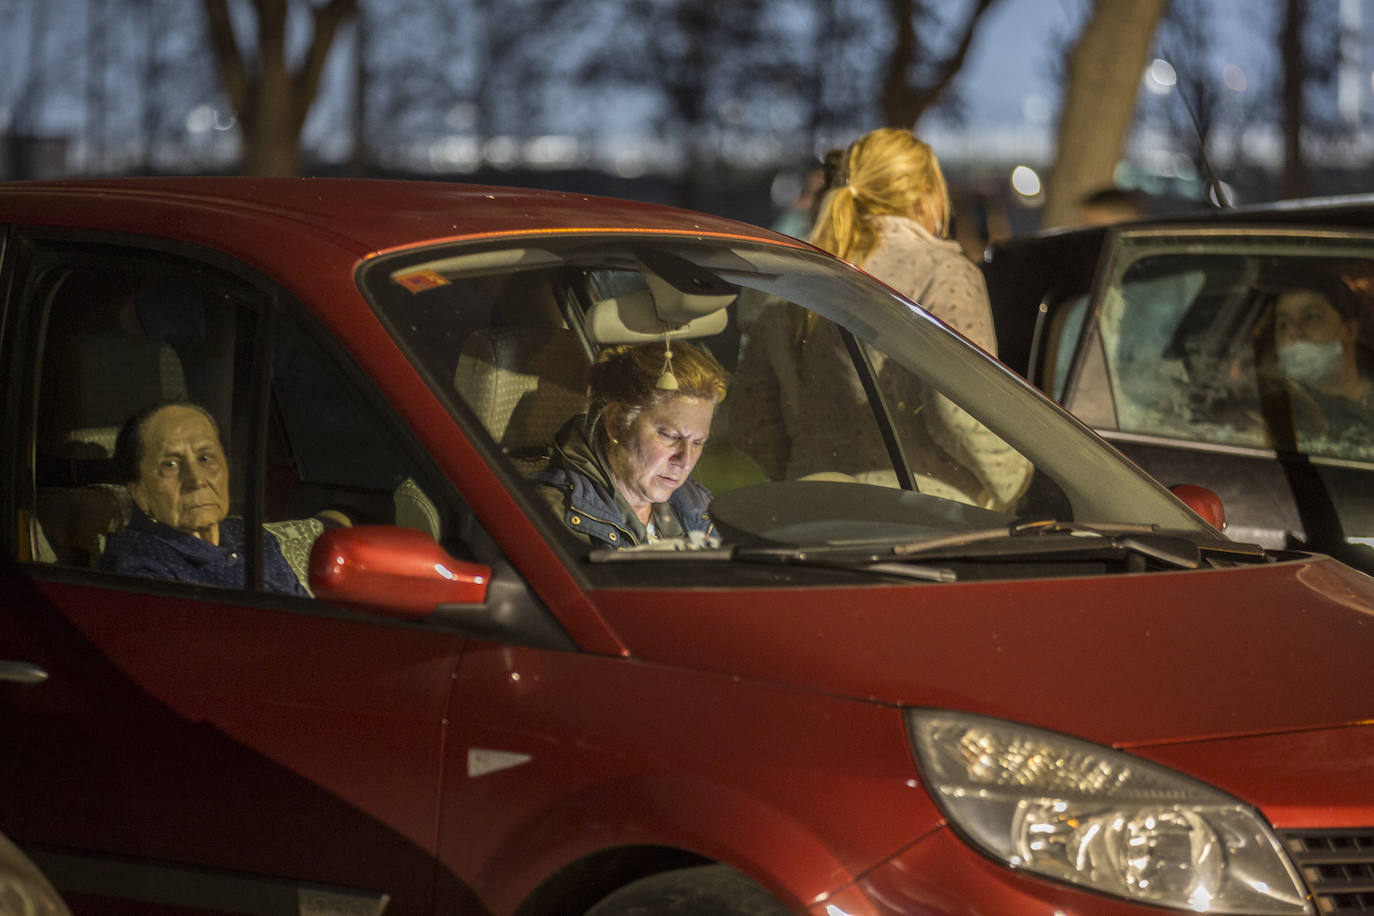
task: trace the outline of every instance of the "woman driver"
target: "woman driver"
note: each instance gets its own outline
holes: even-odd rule
[[[696,531],[707,537],[714,533],[706,511],[712,494],[705,486],[689,478],[709,435],[713,414],[727,392],[728,374],[708,351],[684,342],[674,342],[668,347],[659,343],[618,345],[604,350],[589,371],[589,411],[570,419],[557,434],[551,465],[531,475],[569,529],[591,544],[616,548],[634,546],[665,538],[683,538]]]

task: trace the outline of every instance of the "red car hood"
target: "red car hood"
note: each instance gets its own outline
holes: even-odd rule
[[[1272,825],[1281,829],[1309,829],[1368,828],[1374,821],[1374,802],[1370,791],[1374,784],[1374,725],[1369,725],[1261,735],[1219,741],[1200,741],[1132,749],[1135,754],[1193,776],[1260,807]]]
[[[1120,746],[1269,733],[1374,720],[1374,579],[1327,558],[1231,569],[989,582],[781,589],[605,590],[591,596],[634,657],[645,661],[712,671],[883,703],[952,708],[1009,718]]]

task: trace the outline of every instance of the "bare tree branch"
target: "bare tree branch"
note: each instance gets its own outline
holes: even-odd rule
[[[342,24],[357,13],[357,0],[331,0],[326,5],[311,7],[314,27],[310,43],[301,67],[292,79],[292,95],[294,119],[300,130],[317,95],[322,72],[337,33]]]
[[[897,40],[886,69],[882,91],[884,119],[888,125],[911,128],[925,111],[935,104],[962,67],[967,57],[979,20],[998,0],[975,0],[966,17],[953,51],[947,57],[933,61],[934,76],[922,85],[911,86],[910,72],[915,65],[932,53],[918,41],[916,22],[925,10],[919,0],[888,0],[889,12],[896,29]]]
[[[237,111],[242,111],[247,102],[247,80],[243,56],[233,29],[226,0],[203,0],[211,48],[221,80],[222,86],[230,105]]]
[[[292,175],[300,173],[300,138],[308,112],[315,99],[324,64],[340,24],[356,12],[356,0],[331,0],[322,7],[312,6],[312,30],[301,69],[292,72],[287,41],[288,0],[250,0],[256,19],[256,50],[254,67],[250,70],[234,36],[226,0],[203,0],[213,47],[225,89],[236,109],[244,143],[245,171],[261,175]]]

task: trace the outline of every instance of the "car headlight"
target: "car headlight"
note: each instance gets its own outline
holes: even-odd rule
[[[1287,914],[1312,913],[1298,875],[1263,817],[1241,801],[1179,773],[1110,748],[1023,725],[978,716],[930,710],[907,711],[909,733],[927,787],[954,827],[984,853],[1010,866],[1127,899],[1207,913]]]

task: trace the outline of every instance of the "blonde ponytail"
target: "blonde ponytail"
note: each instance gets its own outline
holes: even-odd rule
[[[856,263],[868,254],[876,240],[876,234],[864,218],[859,197],[850,185],[845,184],[831,189],[823,199],[810,239],[813,244],[836,255],[841,258]]]
[[[858,139],[844,152],[835,183],[823,199],[811,237],[812,243],[852,263],[862,265],[877,245],[877,232],[868,216],[892,215],[913,218],[938,237],[946,235],[950,210],[949,192],[937,159],[929,146],[905,129],[879,128]]]

